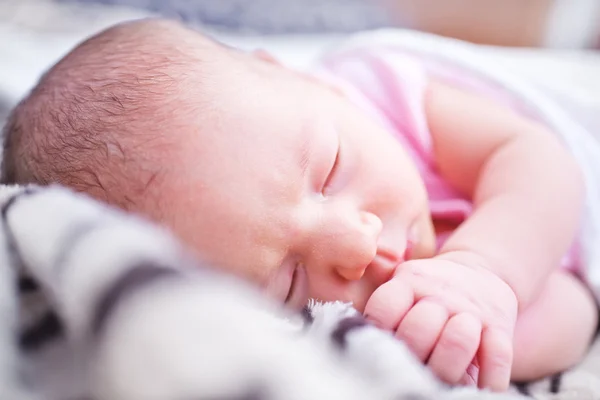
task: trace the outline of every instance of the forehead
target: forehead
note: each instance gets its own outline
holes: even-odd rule
[[[239,171],[248,179],[266,183],[272,186],[276,181],[282,186],[294,181],[299,166],[305,165],[308,152],[315,133],[315,125],[318,119],[306,93],[285,87],[276,86],[251,74],[244,74],[233,71],[217,89],[213,88],[212,104],[208,105],[206,112],[199,117],[192,129],[190,140],[197,142],[203,149],[209,151],[208,157],[223,155],[217,162],[225,167],[236,165],[243,168]],[[229,171],[223,167],[222,172]]]

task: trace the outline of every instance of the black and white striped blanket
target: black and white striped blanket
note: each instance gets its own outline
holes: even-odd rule
[[[260,296],[255,290],[192,259],[170,234],[156,226],[59,187],[44,188],[0,186],[1,227],[0,234],[0,400],[191,400],[207,399],[286,400],[518,399],[518,389],[541,399],[550,398],[551,391],[574,393],[569,374],[513,389],[513,393],[495,394],[469,389],[451,389],[438,382],[410,354],[400,341],[368,324],[348,305],[339,303],[311,304],[299,315],[289,313]],[[583,395],[572,399],[599,398]]]

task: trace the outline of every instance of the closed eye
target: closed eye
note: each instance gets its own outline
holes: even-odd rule
[[[294,309],[299,309],[306,305],[308,301],[308,281],[305,269],[303,265],[297,265],[293,273],[290,284],[288,293],[285,300],[285,304],[289,306]]]
[[[333,165],[332,166],[323,186],[322,191],[323,195],[325,195],[329,193],[328,189],[329,189],[334,178],[337,173],[338,169],[339,169],[341,148],[340,142],[338,139],[338,145],[336,154]]]

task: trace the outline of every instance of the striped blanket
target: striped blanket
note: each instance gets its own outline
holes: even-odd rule
[[[591,392],[590,377],[577,370],[530,384],[515,385],[508,394],[494,394],[470,388],[450,388],[439,382],[413,358],[401,341],[367,323],[348,303],[311,303],[298,315],[282,309],[245,284],[193,259],[166,230],[58,186],[49,188],[0,186],[1,227],[0,239],[0,399],[21,400],[133,400],[242,399],[281,400],[320,399],[336,400],[519,399],[523,393],[538,398],[585,399],[599,398],[600,391]]]

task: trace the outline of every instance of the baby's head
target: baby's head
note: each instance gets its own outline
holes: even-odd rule
[[[52,68],[23,102],[13,112],[7,125],[3,171],[4,182],[61,183],[166,225],[205,260],[258,283],[273,295],[299,305],[307,295],[324,300],[352,300],[360,310],[374,289],[390,278],[396,265],[406,257],[430,256],[433,250],[433,235],[423,184],[412,162],[396,140],[352,105],[339,91],[280,65],[263,53],[246,53],[231,49],[171,21],[148,20],[119,25],[85,41]]]

